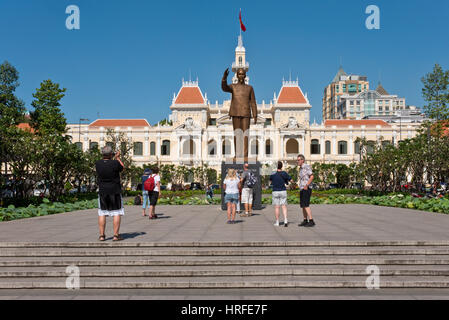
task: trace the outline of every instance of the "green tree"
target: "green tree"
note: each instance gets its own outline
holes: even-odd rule
[[[346,187],[348,187],[351,180],[352,172],[350,168],[345,164],[337,164],[336,169],[336,175],[337,183],[341,186],[345,188]]]
[[[33,171],[36,151],[36,144],[34,140],[34,136],[31,132],[19,129],[20,128],[11,128],[12,135],[5,142],[5,146],[8,151],[6,160],[10,171],[14,178],[12,181],[12,187],[16,192],[16,197],[24,199],[31,197],[31,192],[34,188],[36,181]]]
[[[17,132],[16,129],[17,124],[23,121],[25,112],[24,102],[16,97],[14,93],[19,84],[19,74],[15,67],[14,67],[7,61],[0,65],[0,171],[3,163],[5,166],[5,175],[8,171],[7,160],[10,156],[14,157],[16,155],[10,155],[11,150],[7,150],[6,142],[11,140]]]
[[[0,65],[0,128],[3,129],[11,127],[16,125],[23,121],[23,117],[25,112],[24,102],[16,97],[14,93],[16,89],[19,85],[18,78],[19,80],[19,74],[15,67],[12,66],[9,62],[5,61],[4,63]]]
[[[48,187],[51,200],[57,200],[64,192],[64,185],[76,175],[77,163],[84,161],[83,152],[73,144],[70,141],[70,137],[58,135],[45,135],[43,136],[39,136],[35,139],[36,145],[35,161],[33,167],[33,168],[36,173],[38,178],[43,180]]]
[[[127,170],[131,169],[134,164],[134,162],[132,158],[132,154],[134,146],[132,139],[127,137],[122,131],[118,133],[111,129],[107,129],[106,136],[106,144],[111,146],[114,152],[120,150],[120,158],[123,163],[125,170],[121,172],[121,177],[122,191],[131,183],[134,174],[133,170]]]
[[[60,101],[64,96],[65,88],[61,89],[57,83],[54,83],[50,80],[45,80],[32,96],[36,99],[30,104],[34,107],[34,111],[30,113],[31,117],[31,126],[36,130],[37,134],[41,135],[54,134],[61,135],[65,133],[67,124],[64,115],[59,107],[61,106]]]
[[[424,111],[429,118],[437,120],[445,120],[449,119],[449,70],[444,71],[440,65],[436,64],[434,67],[433,72],[427,74],[422,80],[424,86],[422,90],[423,97],[427,103],[424,107]]]

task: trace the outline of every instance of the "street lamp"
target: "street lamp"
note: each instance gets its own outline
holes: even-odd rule
[[[84,121],[89,121],[89,119],[85,118],[80,118],[79,121],[79,142],[81,142],[80,138],[81,132],[81,122]]]

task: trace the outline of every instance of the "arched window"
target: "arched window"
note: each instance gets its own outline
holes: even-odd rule
[[[90,150],[97,149],[99,148],[99,146],[98,142],[90,142]]]
[[[242,66],[243,64],[242,58],[240,55],[239,60],[239,66]]]
[[[143,154],[143,143],[141,142],[135,142],[133,146],[133,154],[136,156],[142,156]]]
[[[370,140],[368,141],[367,142],[366,147],[366,151],[369,155],[370,154],[374,153],[374,147],[376,143],[375,142],[375,141]]]
[[[168,140],[163,140],[161,147],[161,155],[170,155],[170,141]]]
[[[360,154],[360,143],[361,142],[357,141],[355,142],[354,143],[354,153],[356,154]]]
[[[194,155],[195,153],[195,144],[193,140],[194,139],[188,138],[190,139],[186,139],[183,144],[183,155]]]
[[[216,141],[212,139],[208,143],[208,154],[213,156],[217,154],[217,145]]]
[[[267,156],[271,156],[273,153],[273,145],[271,140],[269,138],[267,141],[266,139],[265,149],[265,153]]]
[[[250,151],[252,155],[258,155],[259,153],[259,144],[257,139],[255,139],[251,142],[250,147],[251,145],[250,150],[252,151]]]
[[[383,140],[385,141],[382,141],[382,148],[385,148],[389,145],[391,145],[391,141],[387,140]]]
[[[231,144],[230,140],[224,139],[222,145],[222,154],[225,155],[231,155]]]
[[[331,154],[331,142],[329,141],[325,141],[325,154]]]
[[[296,154],[296,156],[299,152],[299,145],[296,139],[289,139],[286,144],[286,150],[287,154]]]
[[[150,155],[153,156],[157,153],[155,151],[156,147],[156,143],[155,142],[151,142],[150,145]]]
[[[317,139],[313,139],[311,142],[311,154],[316,155],[316,154],[320,154],[320,145],[318,140]]]
[[[338,154],[343,155],[347,154],[347,142],[345,141],[339,141],[338,144]]]

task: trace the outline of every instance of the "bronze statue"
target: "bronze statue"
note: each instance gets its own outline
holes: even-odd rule
[[[245,83],[246,73],[244,69],[240,68],[237,71],[237,75],[238,83],[227,85],[227,77],[229,73],[228,67],[224,73],[222,80],[222,90],[232,94],[231,107],[230,105],[229,115],[232,119],[234,132],[234,142],[236,158],[241,159],[243,158],[248,159],[248,140],[251,115],[254,119],[254,123],[257,124],[257,106],[253,87]],[[242,147],[242,139],[244,143]]]

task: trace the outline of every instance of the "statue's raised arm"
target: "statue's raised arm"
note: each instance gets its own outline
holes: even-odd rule
[[[227,78],[229,74],[229,68],[227,68],[224,73],[222,80],[222,89],[223,91],[232,93],[232,90],[230,86],[228,86],[227,82]]]

